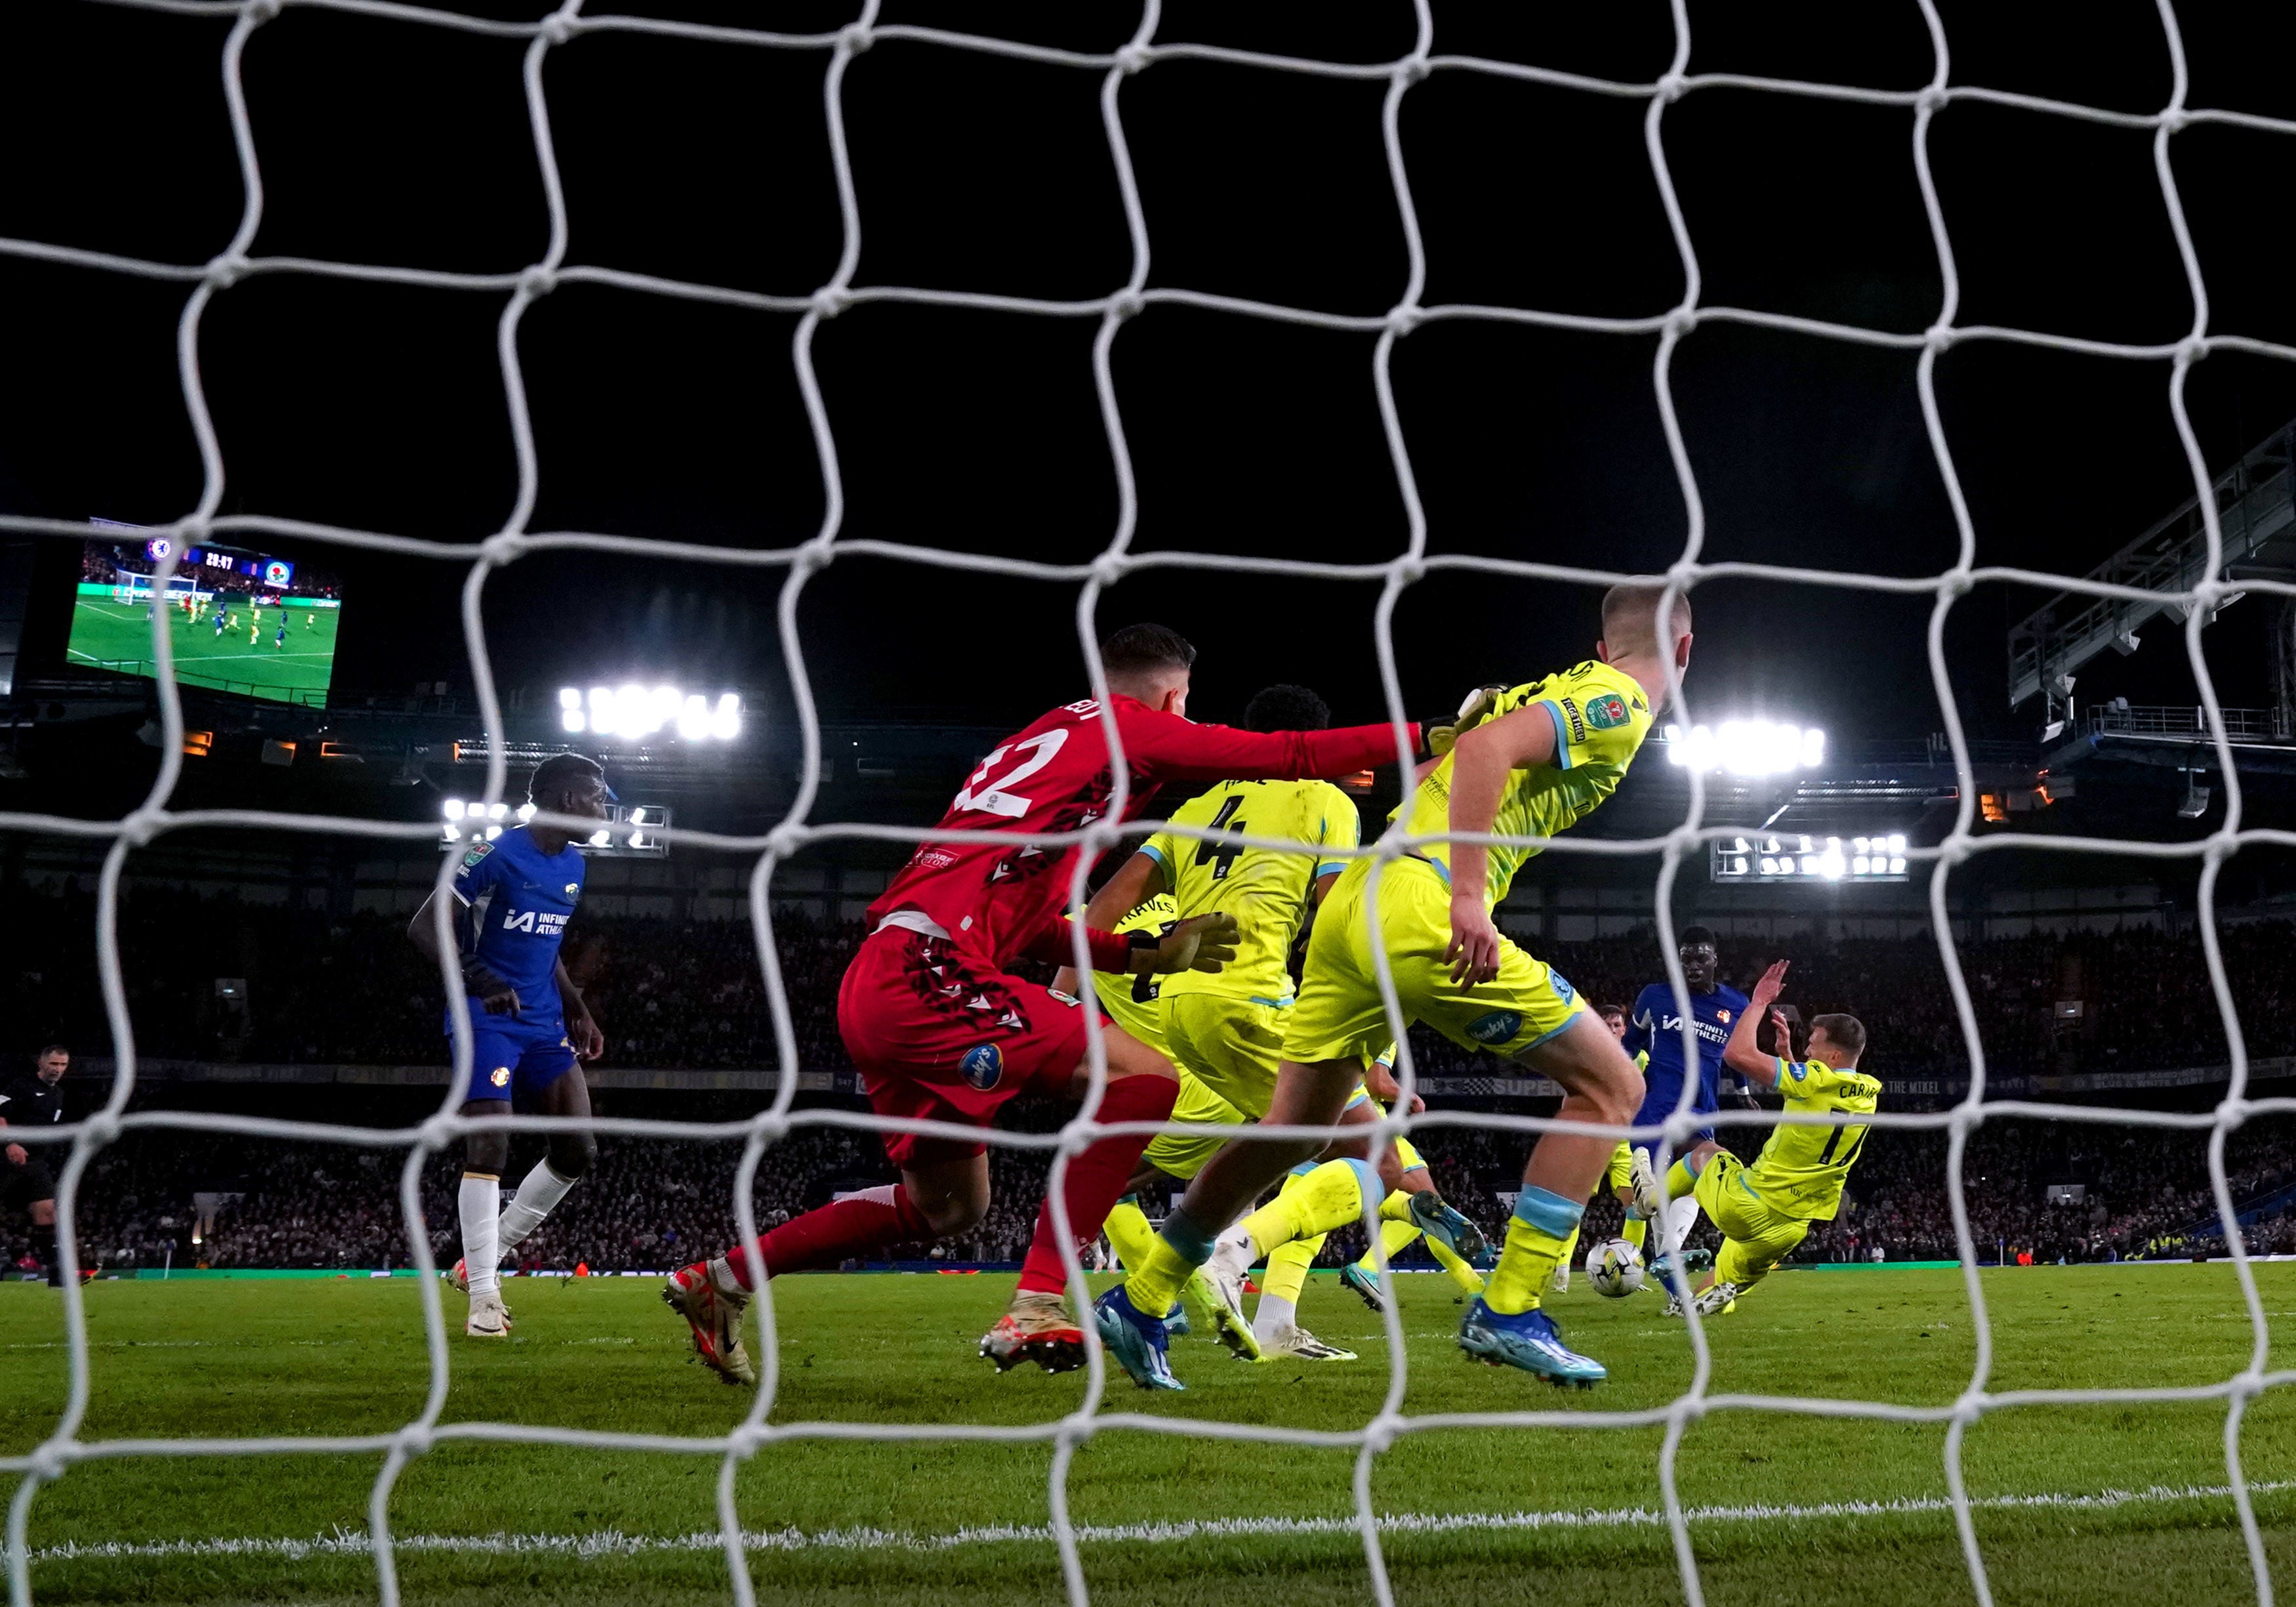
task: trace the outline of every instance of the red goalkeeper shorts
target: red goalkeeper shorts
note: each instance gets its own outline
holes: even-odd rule
[[[866,938],[843,977],[837,1007],[840,1033],[876,1113],[987,1128],[1003,1104],[1026,1091],[1064,1098],[1075,1069],[1086,1059],[1087,1030],[1082,1010],[941,938],[891,926]],[[889,1158],[905,1168],[935,1160],[979,1156],[986,1144],[890,1132],[883,1139]]]

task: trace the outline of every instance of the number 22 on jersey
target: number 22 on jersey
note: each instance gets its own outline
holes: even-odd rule
[[[953,800],[954,810],[982,812],[1016,820],[1027,815],[1032,799],[1008,790],[1043,770],[1058,754],[1070,735],[1070,728],[1058,727],[1019,742],[1000,746],[988,754]],[[1008,755],[1017,758],[1028,756],[993,783],[987,779]]]

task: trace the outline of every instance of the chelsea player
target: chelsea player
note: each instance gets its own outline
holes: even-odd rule
[[[1696,1082],[1687,1110],[1695,1115],[1716,1114],[1726,1046],[1736,1025],[1749,1010],[1748,997],[1718,979],[1718,939],[1710,928],[1694,924],[1681,930],[1678,951],[1688,994],[1698,1058]],[[1628,1054],[1643,1057],[1646,1093],[1634,1125],[1655,1127],[1675,1113],[1685,1077],[1682,1024],[1671,983],[1661,980],[1645,986],[1636,999],[1622,1045]],[[1699,1201],[1686,1194],[1670,1204],[1657,1248],[1660,1257],[1677,1255],[1697,1222]],[[1715,1141],[1711,1125],[1701,1128],[1679,1151]],[[1655,1151],[1652,1141],[1638,1141],[1636,1148]]]
[[[573,1072],[578,1060],[594,1060],[603,1053],[604,1039],[558,956],[565,930],[580,896],[586,866],[571,834],[537,823],[472,843],[452,880],[453,914],[472,1042],[472,1073],[461,1114],[475,1117],[508,1116],[518,1095],[540,1115],[586,1117],[591,1114],[586,1080]],[[499,1131],[470,1134],[458,1203],[464,1256],[449,1278],[470,1295],[465,1335],[487,1339],[506,1338],[512,1325],[498,1290],[499,1257],[531,1232],[589,1168],[596,1142],[589,1132],[553,1132],[547,1153],[521,1183],[508,1211],[500,1210],[500,1179],[509,1159],[509,1134]],[[563,753],[542,762],[530,778],[529,799],[540,812],[593,820],[605,820],[610,793],[601,767],[585,756]],[[432,895],[414,916],[409,934],[416,947],[435,960],[439,957]]]

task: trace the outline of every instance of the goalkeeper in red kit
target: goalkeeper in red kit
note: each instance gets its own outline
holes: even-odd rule
[[[987,840],[925,842],[867,912],[871,929],[842,978],[838,1027],[878,1114],[987,1128],[1004,1102],[1026,1092],[1077,1100],[1088,1090],[1088,1026],[1080,1009],[1011,971],[1016,958],[1070,963],[1072,929],[1063,917],[1076,848]],[[729,1382],[755,1382],[740,1323],[757,1277],[836,1265],[887,1246],[961,1234],[980,1221],[989,1205],[989,1172],[984,1143],[893,1132],[884,1142],[901,1180],[805,1214],[717,1258],[682,1268],[665,1287],[664,1299],[689,1322],[700,1357]],[[1123,819],[1145,815],[1163,782],[1340,777],[1396,760],[1395,728],[1387,723],[1310,731],[1256,732],[1192,723],[1185,718],[1194,648],[1174,631],[1144,623],[1116,631],[1100,648],[1130,786]],[[990,751],[941,820],[940,829],[1047,834],[1079,831],[1108,818],[1116,783],[1100,703],[1089,697],[1053,710]],[[1064,1299],[1066,1275],[1047,1198],[1012,1303],[980,1347],[1001,1371],[1027,1360],[1056,1372],[1082,1365],[1085,1339]],[[1183,922],[1163,934],[1086,931],[1094,969],[1115,975],[1218,968],[1234,952],[1234,919],[1221,912]],[[1108,1077],[1097,1119],[1108,1123],[1167,1120],[1177,1091],[1177,1075],[1163,1055],[1110,1024],[1103,1026]],[[1063,1191],[1069,1224],[1079,1244],[1094,1240],[1152,1135],[1106,1136],[1070,1159]],[[1479,711],[1408,727],[1414,746],[1443,746]]]

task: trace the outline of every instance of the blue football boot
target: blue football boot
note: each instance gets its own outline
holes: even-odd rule
[[[1094,1306],[1095,1325],[1104,1348],[1141,1389],[1178,1391],[1185,1389],[1172,1374],[1168,1362],[1168,1329],[1163,1320],[1140,1313],[1130,1301],[1126,1286],[1120,1284],[1102,1296]]]
[[[1469,1356],[1494,1365],[1511,1365],[1533,1373],[1559,1387],[1591,1388],[1607,1378],[1607,1370],[1600,1364],[1566,1347],[1554,1324],[1543,1310],[1535,1308],[1514,1315],[1497,1314],[1480,1297],[1470,1305],[1459,1331],[1458,1343]]]
[[[1364,1270],[1358,1263],[1349,1263],[1341,1270],[1340,1278],[1342,1286],[1357,1294],[1374,1314],[1384,1314],[1386,1304],[1376,1276]]]
[[[1412,1223],[1429,1239],[1444,1244],[1457,1257],[1472,1265],[1488,1250],[1487,1241],[1480,1228],[1431,1191],[1410,1194],[1409,1207]]]

